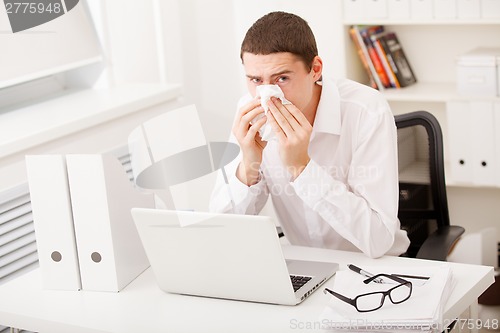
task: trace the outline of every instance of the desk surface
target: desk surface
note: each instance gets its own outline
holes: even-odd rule
[[[40,274],[38,269],[0,286],[0,324],[8,326],[42,332],[56,333],[61,332],[118,332],[122,333],[151,332],[270,332],[302,331],[297,327],[313,327],[305,331],[312,332],[321,331],[319,317],[330,299],[319,290],[298,306],[283,306],[224,300],[170,294],[162,292],[156,285],[152,271],[148,269],[123,290],[119,293],[75,291],[58,291],[42,290]],[[445,307],[444,320],[455,318],[476,301],[478,296],[494,282],[493,267],[450,263],[457,283]],[[290,246],[285,246],[283,250],[286,258],[338,262],[341,269],[346,269],[348,263],[367,265],[429,266],[442,264],[441,262],[395,257],[385,257],[377,259],[371,259],[359,253]],[[331,278],[324,286],[332,287],[335,278]]]

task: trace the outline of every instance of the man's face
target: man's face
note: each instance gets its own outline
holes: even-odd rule
[[[321,75],[321,60],[317,56],[313,65],[313,69],[309,71],[304,63],[296,56],[291,53],[274,53],[267,55],[256,55],[247,52],[243,54],[243,63],[247,79],[247,86],[249,91],[252,96],[256,96],[256,86],[263,84],[277,84],[282,90],[286,99],[292,103],[303,112],[310,106],[312,100],[315,83]],[[319,65],[315,62],[319,61]]]

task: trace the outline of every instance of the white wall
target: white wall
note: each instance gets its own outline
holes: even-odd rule
[[[237,52],[238,47],[233,36],[234,19],[232,13],[232,1],[224,0],[184,0],[179,2],[182,46],[184,102],[196,104],[208,141],[224,140],[228,137],[237,101],[242,92],[237,71],[239,65]]]

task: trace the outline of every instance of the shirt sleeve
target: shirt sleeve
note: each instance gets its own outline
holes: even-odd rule
[[[219,171],[214,189],[210,198],[209,211],[219,213],[228,213],[252,215],[258,214],[264,206],[268,197],[268,188],[264,177],[261,173],[258,183],[248,186],[240,181],[236,176],[236,171],[241,159],[241,152],[238,157],[225,167],[225,172],[227,176],[227,183],[223,174]]]
[[[384,111],[370,113],[361,121],[349,171],[347,183],[337,180],[322,167],[312,160],[292,184],[298,196],[344,238],[349,241],[367,255],[371,257],[379,257],[387,253],[391,248],[400,229],[400,224],[397,218],[397,212],[399,195],[397,163],[397,139],[394,118],[388,106]]]
[[[220,170],[218,172],[216,183],[211,195],[209,206],[209,211],[219,213],[228,213],[252,215],[258,214],[262,209],[267,201],[269,193],[266,181],[262,173],[260,173],[260,179],[256,184],[249,186],[243,183],[237,178],[236,173],[238,166],[242,159],[241,149],[239,155],[230,163],[224,167],[224,170]],[[251,99],[251,95],[245,95],[238,101],[238,110],[245,103]],[[228,141],[233,143],[238,144],[236,139],[232,133]],[[222,172],[225,171],[226,178]]]

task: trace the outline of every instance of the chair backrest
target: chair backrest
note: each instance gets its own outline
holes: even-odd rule
[[[419,257],[418,252],[430,234],[450,226],[450,222],[445,181],[443,153],[443,142],[441,128],[436,118],[430,113],[426,111],[416,111],[395,116],[398,138],[399,185],[400,189],[398,218],[400,219],[402,228],[407,230],[411,245],[406,254],[411,257]]]

